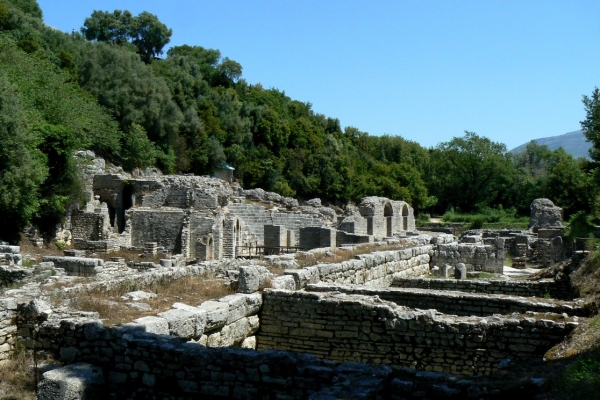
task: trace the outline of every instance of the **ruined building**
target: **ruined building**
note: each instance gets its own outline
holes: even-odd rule
[[[82,156],[88,158],[88,163],[100,163],[100,168],[92,169],[85,182],[90,199],[84,209],[72,211],[64,236],[72,240],[74,248],[91,252],[109,252],[123,247],[143,248],[147,242],[155,242],[160,249],[175,254],[182,254],[188,259],[205,260],[231,258],[244,255],[257,248],[278,249],[285,248],[304,249],[340,246],[346,244],[367,243],[387,237],[402,235],[415,230],[414,211],[406,202],[377,197],[365,197],[358,207],[350,208],[343,213],[322,205],[319,199],[311,200],[302,205],[296,200],[258,189],[244,190],[237,184],[211,177],[186,175],[133,177],[123,173],[105,173],[102,162],[86,152]]]

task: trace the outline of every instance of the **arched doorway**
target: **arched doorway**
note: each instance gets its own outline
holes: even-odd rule
[[[402,229],[405,231],[409,230],[408,229],[408,219],[409,213],[408,206],[405,204],[402,209]]]
[[[393,234],[393,209],[390,203],[385,204],[384,213],[384,217],[386,221],[386,236],[390,238]]]

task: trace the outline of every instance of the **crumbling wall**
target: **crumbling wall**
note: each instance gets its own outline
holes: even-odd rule
[[[313,292],[331,292],[335,291],[350,294],[374,296],[401,306],[422,309],[435,309],[442,313],[463,316],[491,316],[495,314],[507,315],[515,312],[523,314],[528,313],[547,313],[566,314],[573,316],[590,317],[591,310],[584,308],[579,304],[571,301],[545,300],[493,294],[469,293],[439,290],[406,288],[370,288],[351,285],[321,284],[307,286],[306,290]]]
[[[181,253],[182,247],[181,237],[186,215],[183,210],[175,209],[168,210],[164,209],[145,209],[138,208],[130,211],[131,227],[131,242],[133,247],[142,247],[148,242],[156,242],[161,246],[174,253]]]
[[[17,312],[17,303],[16,299],[8,297],[0,298],[0,363],[10,357],[14,349],[15,341],[17,330],[16,320]]]
[[[79,239],[90,241],[106,240],[111,227],[109,214],[107,208],[99,208],[92,213],[88,212],[74,211],[71,216],[72,233],[72,237]]]
[[[568,318],[557,321],[530,316],[508,317],[461,317],[441,315],[434,310],[422,311],[409,311],[390,303],[364,296],[295,292],[280,290],[264,290],[261,315],[261,329],[257,338],[258,350],[282,349],[313,354],[321,358],[344,362],[364,362],[372,364],[388,364],[465,375],[490,375],[497,369],[500,362],[507,358],[518,361],[540,358],[550,347],[559,342],[576,327],[577,323]]]
[[[6,266],[0,265],[0,286],[1,288],[4,284],[8,284],[20,281],[30,276],[34,273],[32,268],[23,267],[15,265],[10,265]]]
[[[259,204],[248,204],[244,202],[229,203],[227,208],[230,215],[238,217],[245,223],[256,239],[258,245],[264,245],[264,225],[275,225],[282,226],[289,230],[293,231],[293,237],[297,239],[300,237],[300,228],[307,227],[323,227],[327,225],[327,219],[322,215],[316,212],[313,214],[297,212],[297,211],[270,210],[263,205]],[[293,243],[292,246],[298,245]]]
[[[503,280],[468,280],[446,279],[408,278],[399,278],[393,280],[392,287],[457,291],[496,294],[529,297],[545,297],[549,296],[556,299],[569,300],[573,299],[573,295],[568,280],[558,281],[525,281]]]
[[[302,289],[308,284],[321,282],[351,284],[386,287],[390,286],[395,276],[405,277],[420,276],[428,273],[430,258],[429,253],[432,247],[431,245],[413,247],[408,249],[375,252],[367,254],[357,255],[354,259],[337,263],[325,263],[301,269],[286,269],[283,274],[293,276],[297,289]]]
[[[493,273],[503,273],[504,253],[503,243],[495,246],[489,245],[462,243],[451,243],[449,244],[438,244],[436,248],[431,251],[431,267],[447,264],[454,266],[459,263],[465,264],[469,271],[481,271]]]

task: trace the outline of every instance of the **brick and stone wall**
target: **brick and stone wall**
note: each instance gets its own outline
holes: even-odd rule
[[[396,278],[392,283],[391,287],[424,289],[445,290],[509,295],[513,296],[536,297],[551,297],[556,299],[569,300],[574,298],[569,284],[567,280],[561,281],[526,281],[504,280],[468,280],[446,279],[410,278]]]
[[[517,361],[539,358],[552,346],[560,341],[578,325],[570,317],[554,320],[556,314],[544,317],[535,316],[503,317],[462,317],[442,315],[433,310],[423,311],[407,310],[390,303],[364,296],[266,290],[263,295],[263,308],[261,312],[261,329],[257,338],[257,348],[261,350],[274,349],[311,353],[321,358],[344,362],[364,362],[374,364],[389,364],[463,375],[489,375],[497,369],[500,361],[507,358]]]
[[[435,309],[442,313],[463,316],[491,316],[495,314],[507,315],[515,312],[520,313],[532,312],[537,313],[555,313],[560,314],[565,313],[572,316],[578,316],[589,317],[591,313],[590,309],[582,307],[580,303],[569,301],[546,300],[503,295],[472,293],[438,290],[399,288],[368,288],[352,285],[321,284],[307,286],[306,290],[313,292],[327,292],[336,291],[344,293],[371,296],[377,296],[382,299],[405,307],[424,309]]]

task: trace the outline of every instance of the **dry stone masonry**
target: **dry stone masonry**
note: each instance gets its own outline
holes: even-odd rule
[[[269,290],[264,293],[264,303],[261,315],[261,328],[256,346],[260,350],[277,349],[314,354],[318,357],[343,362],[363,362],[371,364],[387,364],[461,375],[489,375],[498,369],[500,362],[505,359],[523,361],[536,357],[541,358],[548,348],[562,340],[578,324],[571,318],[555,314],[541,315],[517,315],[513,317],[493,316],[488,318],[478,317],[460,317],[441,314],[434,310],[421,311],[411,310],[371,297],[330,293],[312,293]]]

